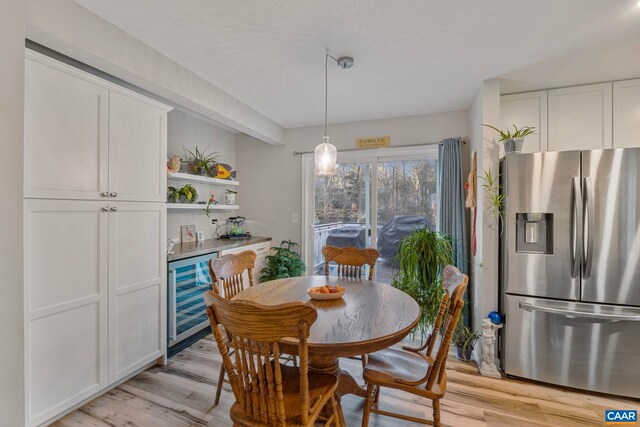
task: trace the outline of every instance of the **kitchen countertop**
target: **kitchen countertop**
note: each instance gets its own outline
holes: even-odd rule
[[[231,240],[227,239],[208,239],[202,242],[198,242],[179,244],[175,245],[173,249],[174,254],[167,254],[167,261],[169,262],[179,260],[229,249],[252,245],[273,240],[269,237],[257,237],[253,236],[248,239]]]

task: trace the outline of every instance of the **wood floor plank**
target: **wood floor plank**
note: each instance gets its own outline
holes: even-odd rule
[[[225,384],[219,405],[214,407],[215,386],[221,361],[215,342],[208,336],[170,359],[166,367],[155,366],[101,396],[53,424],[57,427],[166,427],[230,427],[229,412],[234,400],[229,386]],[[447,362],[448,390],[440,405],[443,426],[460,427],[530,427],[551,426],[574,427],[603,425],[604,409],[640,409],[639,402],[593,394],[510,378],[496,379],[478,376],[476,365],[451,358]],[[431,420],[431,401],[394,390],[382,389],[381,408]],[[341,400],[347,426],[360,426],[364,401],[356,396],[346,396]],[[395,427],[418,426],[415,423],[372,414],[369,427]],[[357,379],[363,377],[360,360],[343,359],[340,364]]]

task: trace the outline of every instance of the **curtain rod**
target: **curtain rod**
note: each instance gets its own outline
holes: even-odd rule
[[[377,147],[380,148],[394,148],[415,147],[442,144],[442,140],[437,142],[431,142],[425,143],[411,144],[389,147]],[[372,148],[352,148],[350,149],[342,149],[336,150],[339,152],[366,151]],[[307,151],[303,152],[293,151],[293,156],[308,154],[313,154],[315,151]],[[469,139],[465,136],[462,140],[462,144],[467,144]]]

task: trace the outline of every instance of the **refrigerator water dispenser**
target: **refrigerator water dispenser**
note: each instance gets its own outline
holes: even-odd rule
[[[516,252],[521,253],[549,254],[553,254],[553,214],[549,213],[516,213]]]

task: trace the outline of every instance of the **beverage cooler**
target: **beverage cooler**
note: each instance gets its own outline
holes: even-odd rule
[[[168,263],[168,317],[168,326],[167,330],[168,338],[169,355],[174,354],[208,332],[209,323],[205,308],[203,297],[204,292],[212,289],[212,281],[209,271],[209,263],[211,259],[217,258],[217,252],[205,255],[176,261]]]

